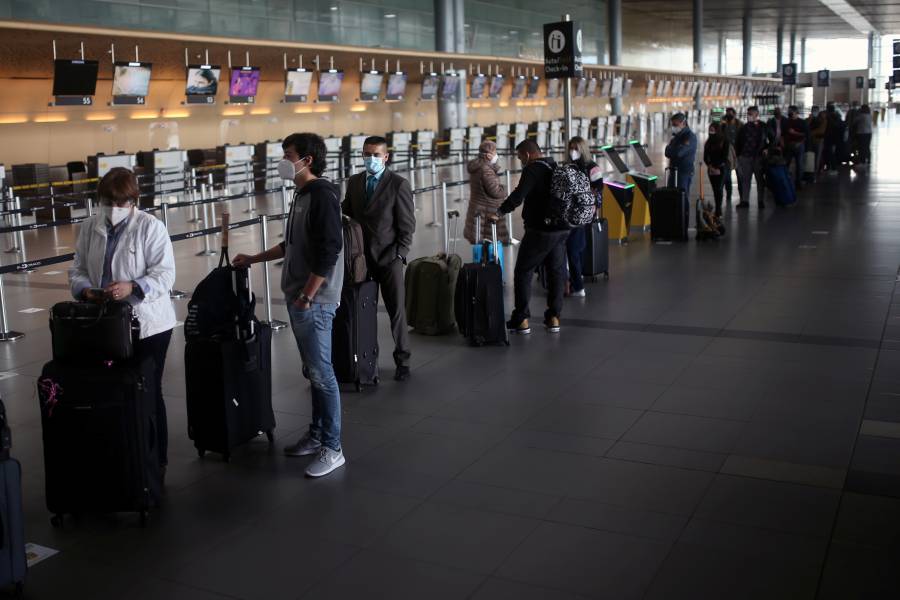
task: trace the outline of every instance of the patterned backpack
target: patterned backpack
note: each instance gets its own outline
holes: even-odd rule
[[[551,187],[551,204],[546,221],[547,225],[562,228],[574,228],[584,226],[592,222],[595,214],[596,198],[592,190],[588,176],[572,164],[566,163],[557,165],[552,174]],[[548,163],[543,163],[549,168]]]

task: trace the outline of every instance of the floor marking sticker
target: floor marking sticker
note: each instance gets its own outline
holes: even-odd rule
[[[59,553],[59,551],[51,548],[32,543],[26,543],[25,548],[27,563],[27,567],[31,568],[35,565]]]

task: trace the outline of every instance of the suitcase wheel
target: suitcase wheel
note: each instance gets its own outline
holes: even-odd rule
[[[58,529],[62,528],[63,522],[63,514],[56,514],[51,517],[50,522],[53,527]]]

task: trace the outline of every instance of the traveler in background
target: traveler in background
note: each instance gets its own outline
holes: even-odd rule
[[[479,147],[479,155],[468,163],[470,197],[466,217],[464,232],[464,238],[472,244],[477,244],[486,239],[491,239],[491,229],[488,216],[495,214],[501,203],[506,197],[506,189],[500,182],[500,170],[496,145],[494,141],[483,141]],[[509,233],[505,220],[497,224],[498,239],[505,244],[509,244]],[[482,232],[475,232],[475,220],[478,215],[482,216]]]
[[[798,107],[793,105],[788,107],[788,116],[784,138],[784,155],[789,171],[793,161],[794,165],[794,182],[797,187],[802,187],[803,163],[804,157],[806,150],[806,142],[808,135],[808,127],[806,121],[801,118]]]
[[[583,254],[586,247],[587,227],[576,227],[571,230],[566,244],[569,274],[570,296],[583,298],[586,294],[584,287],[583,266]],[[592,190],[599,203],[603,185],[602,172],[598,165],[592,160],[587,142],[579,136],[574,136],[567,144],[570,163],[586,176],[591,183]]]
[[[810,146],[816,157],[816,175],[822,169],[825,134],[827,130],[827,121],[825,113],[821,111],[819,106],[812,106],[810,116],[807,121],[809,136]]]
[[[551,157],[544,157],[540,148],[534,140],[528,139],[516,146],[517,156],[524,167],[518,184],[498,210],[495,218],[499,219],[524,203],[522,214],[525,230],[519,249],[514,271],[514,288],[515,306],[507,326],[510,331],[520,334],[531,334],[529,305],[534,272],[543,263],[549,276],[548,307],[544,315],[544,325],[550,333],[560,332],[560,322],[566,274],[566,244],[570,229],[559,229],[547,224],[551,202],[551,183],[556,164]]]
[[[665,156],[669,159],[670,171],[667,184],[670,187],[680,187],[687,195],[690,190],[697,150],[697,136],[689,129],[684,113],[677,113],[671,117],[672,137],[665,149]]]
[[[409,361],[411,356],[405,306],[404,269],[416,227],[415,208],[411,187],[406,179],[386,167],[390,157],[385,137],[371,136],[364,141],[363,152],[365,171],[349,177],[342,207],[344,213],[360,223],[363,230],[369,275],[377,282],[387,311],[390,317],[392,333],[395,345],[393,356],[396,365],[395,380],[404,381],[410,377]]]
[[[175,281],[176,270],[171,241],[163,223],[153,215],[135,209],[140,193],[136,177],[129,169],[115,166],[102,178],[97,188],[101,211],[89,218],[81,225],[77,241],[73,266],[70,272],[70,288],[74,299],[98,302],[109,300],[126,301],[133,305],[135,314],[140,324],[139,340],[135,347],[135,357],[139,362],[148,358],[153,360],[156,400],[156,448],[163,478],[167,464],[168,435],[166,409],[162,389],[162,380],[166,357],[176,319],[169,293]]]
[[[719,218],[722,214],[724,175],[731,167],[729,161],[732,154],[731,145],[723,131],[723,125],[714,123],[709,126],[709,134],[704,147],[703,160],[707,167],[708,176],[713,189],[715,204],[715,216]]]
[[[873,130],[873,121],[870,107],[866,104],[861,107],[854,120],[854,129],[856,137],[856,145],[858,149],[858,160],[860,164],[869,164],[871,161],[871,142]]]
[[[855,119],[860,111],[860,103],[857,101],[853,101],[846,115],[845,119],[846,125],[851,143],[855,141]]]
[[[784,140],[784,136],[786,132],[788,119],[783,114],[781,107],[776,107],[773,112],[773,117],[767,122],[767,131],[769,144],[783,149]]]
[[[343,242],[339,187],[321,177],[327,165],[327,151],[323,138],[313,133],[299,133],[288,136],[283,142],[284,158],[278,165],[279,175],[286,180],[293,180],[297,188],[289,212],[284,241],[256,255],[238,254],[233,261],[234,267],[245,268],[255,263],[284,258],[281,285],[286,301],[291,324],[303,365],[311,384],[312,415],[310,427],[295,444],[286,447],[284,451],[287,456],[317,455],[305,470],[308,477],[322,477],[345,464],[341,441],[341,409],[340,392],[332,364],[332,323],[340,301],[343,282]]]
[[[736,143],[738,186],[741,200],[736,208],[748,208],[752,179],[756,178],[758,206],[761,210],[765,208],[764,198],[765,194],[764,163],[767,138],[766,126],[759,121],[759,109],[755,106],[750,106],[747,112],[747,121],[738,132]]]
[[[728,140],[731,153],[729,160],[729,169],[724,173],[723,183],[727,202],[731,204],[732,198],[732,190],[733,184],[732,172],[736,167],[737,162],[735,151],[735,146],[738,132],[743,123],[738,119],[734,108],[730,107],[726,109],[724,120],[722,121],[724,134]]]
[[[844,146],[844,142],[846,131],[846,125],[837,110],[833,103],[829,103],[826,108],[826,126],[823,155],[823,169],[832,170],[836,170],[841,162]]]

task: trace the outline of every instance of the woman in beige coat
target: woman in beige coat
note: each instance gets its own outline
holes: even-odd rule
[[[485,215],[494,215],[506,196],[505,187],[500,183],[497,151],[496,144],[491,141],[485,141],[479,147],[479,156],[468,163],[468,171],[470,175],[470,198],[465,222],[464,235],[465,239],[474,244],[491,237],[490,223]],[[498,239],[506,245],[509,241],[509,234],[505,221],[501,220],[498,224]],[[476,240],[475,217],[482,214],[482,228],[481,237]]]

